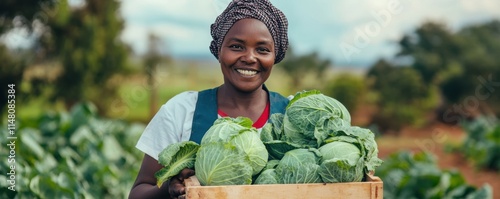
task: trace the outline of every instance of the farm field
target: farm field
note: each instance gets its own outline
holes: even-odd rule
[[[463,175],[468,183],[477,187],[482,187],[486,182],[490,185],[493,191],[493,199],[500,199],[500,172],[496,171],[491,171],[477,168],[473,163],[469,161],[460,153],[446,150],[452,146],[456,146],[461,144],[467,134],[460,127],[436,122],[424,127],[419,128],[409,127],[403,128],[399,135],[388,135],[378,136],[377,141],[379,152],[379,158],[384,159],[396,152],[405,150],[414,152],[425,151],[431,152],[437,159],[438,166],[444,170],[450,170],[455,169],[460,171]],[[370,115],[370,107],[365,107],[365,109],[362,108],[353,115],[353,122],[360,124],[366,123],[366,115]]]

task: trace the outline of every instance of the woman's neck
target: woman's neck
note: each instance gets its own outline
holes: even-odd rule
[[[218,108],[230,116],[244,116],[252,118],[258,117],[264,109],[267,103],[268,95],[266,91],[262,87],[252,92],[241,92],[234,88],[227,85],[223,85],[218,88],[217,96],[217,100]]]

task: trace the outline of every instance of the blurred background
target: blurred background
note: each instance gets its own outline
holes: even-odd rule
[[[301,90],[316,89],[341,101],[351,113],[354,125],[370,128],[376,135],[380,157],[386,161],[375,173],[384,180],[384,198],[500,198],[500,107],[500,2],[495,0],[421,1],[397,0],[365,1],[327,1],[323,0],[299,1],[270,0],[288,17],[290,46],[284,61],[275,66],[266,86],[288,97]],[[7,84],[16,84],[16,193],[9,190],[8,176],[0,175],[0,198],[126,198],[139,169],[143,155],[134,146],[145,127],[161,105],[173,96],[183,91],[208,89],[223,84],[217,60],[209,53],[210,25],[228,4],[229,0],[138,1],[56,0],[2,0],[0,4],[0,105],[2,136],[7,137]],[[4,158],[9,155],[8,140],[2,138],[0,152]],[[1,171],[7,173],[10,166],[6,159],[0,162]]]

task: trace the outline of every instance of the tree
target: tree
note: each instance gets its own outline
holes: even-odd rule
[[[413,60],[412,67],[416,69],[421,75],[425,83],[429,85],[430,84],[436,83],[437,75],[441,72],[446,70],[455,63],[455,58],[460,54],[462,49],[458,38],[454,36],[452,32],[447,28],[445,24],[434,22],[426,22],[418,28],[411,34],[404,35],[399,43],[401,49],[397,56],[402,57],[409,57]]]
[[[47,22],[44,20],[48,15],[47,11],[56,4],[50,0],[19,0],[15,1],[11,0],[0,1],[0,36],[10,33],[15,29],[28,31],[26,37],[32,37],[35,22],[43,24]],[[3,110],[7,104],[7,85],[12,84],[16,85],[16,101],[25,100],[26,93],[25,93],[20,89],[25,70],[29,64],[33,63],[35,54],[33,49],[10,49],[4,44],[0,42],[0,58],[1,62],[0,71],[0,113],[5,113]],[[9,41],[12,43],[18,43],[15,41]],[[32,83],[32,86],[37,84]]]
[[[353,113],[357,108],[359,103],[363,100],[365,92],[366,92],[365,83],[362,78],[354,75],[348,74],[340,74],[337,76],[328,83],[326,89],[324,93],[340,101],[344,105],[345,105],[349,112]]]
[[[397,56],[409,57],[413,61],[410,65],[420,73],[424,81],[428,85],[438,85],[445,103],[441,109],[444,110],[453,110],[454,113],[465,112],[462,110],[457,110],[453,107],[464,106],[465,100],[472,104],[472,110],[466,111],[479,112],[494,109],[497,114],[500,114],[500,106],[497,104],[500,99],[500,94],[493,89],[495,84],[499,86],[500,68],[498,67],[500,50],[500,21],[494,20],[486,23],[467,26],[456,32],[452,32],[443,24],[432,22],[425,23],[420,27],[416,29],[414,33],[406,35],[399,42],[401,49]],[[482,92],[482,95],[478,95],[478,87],[485,84],[489,85],[487,90]]]
[[[120,2],[116,0],[106,1],[90,0],[86,0],[84,5],[80,7],[70,7],[66,0],[60,2],[55,10],[56,14],[50,18],[49,23],[50,30],[44,36],[46,49],[50,49],[53,56],[60,60],[63,67],[63,73],[54,81],[54,91],[51,95],[52,100],[60,99],[64,101],[68,108],[80,100],[93,100],[101,110],[105,109],[112,98],[116,93],[116,85],[111,84],[108,80],[114,75],[126,69],[126,59],[128,52],[128,47],[118,38],[121,32],[124,24],[123,20],[118,14],[118,10],[120,6]]]
[[[288,48],[287,55],[280,65],[283,68],[284,72],[290,76],[292,80],[292,84],[293,88],[298,88],[302,83],[303,78],[304,80],[304,75],[310,72],[314,73],[318,78],[322,78],[325,70],[332,65],[329,59],[322,59],[318,56],[317,52],[313,52],[309,54],[301,56],[295,55],[292,48]]]
[[[367,74],[367,78],[371,82],[370,86],[379,96],[376,104],[379,109],[372,119],[372,122],[378,126],[380,131],[385,132],[390,131],[399,132],[402,127],[421,123],[428,108],[424,103],[429,96],[429,89],[422,79],[420,74],[414,68],[406,66],[396,66],[382,59],[371,67]]]

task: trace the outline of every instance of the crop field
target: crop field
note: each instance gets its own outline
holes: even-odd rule
[[[56,197],[98,197],[113,196],[125,198],[138,170],[142,156],[134,146],[142,130],[159,107],[174,95],[187,90],[199,90],[215,87],[223,82],[220,69],[212,65],[204,65],[197,63],[177,63],[174,67],[159,69],[154,86],[158,93],[155,108],[151,109],[151,92],[153,88],[148,85],[146,76],[140,73],[115,77],[120,84],[118,97],[111,101],[110,107],[102,116],[92,105],[84,104],[66,113],[63,103],[51,102],[38,99],[31,100],[19,108],[18,112],[23,124],[21,131],[23,141],[20,146],[22,153],[32,153],[37,150],[44,150],[36,155],[23,157],[19,162],[25,180],[20,182],[22,188],[20,194],[25,196]],[[431,121],[419,126],[405,126],[396,134],[376,133],[376,140],[378,144],[380,158],[385,159],[396,153],[404,151],[418,152],[423,151],[430,152],[436,159],[437,166],[443,170],[457,170],[463,175],[465,182],[476,187],[482,187],[486,182],[492,187],[494,199],[500,197],[500,173],[497,171],[479,168],[463,155],[453,149],[460,147],[466,138],[466,133],[461,127],[444,124],[437,121]],[[320,80],[311,74],[304,75],[304,81],[300,88],[293,88],[289,77],[277,66],[266,85],[271,89],[287,96],[301,90],[316,89],[322,91],[328,88],[325,85],[340,74],[353,74],[360,77],[359,71],[332,69],[327,72],[324,78]],[[372,102],[371,95],[367,94],[356,109],[351,112],[353,125],[369,128],[372,126],[370,118],[375,114],[377,109]],[[55,168],[61,168],[61,172],[53,174],[41,174]],[[92,158],[92,164],[84,164],[84,159]],[[70,187],[65,186],[63,178],[72,183]],[[100,177],[90,174],[96,172],[107,175]],[[96,193],[85,191],[90,188],[100,190]],[[73,177],[66,176],[72,172],[81,173]],[[66,135],[55,142],[51,142],[59,135]],[[42,164],[35,169],[29,169],[36,163]],[[81,117],[86,118],[81,122],[77,122]],[[80,143],[75,143],[83,139],[88,139]],[[114,154],[110,151],[116,151],[121,154]],[[59,192],[47,191],[51,189],[60,191]],[[114,189],[104,184],[113,185]],[[95,139],[101,137],[105,140]]]

